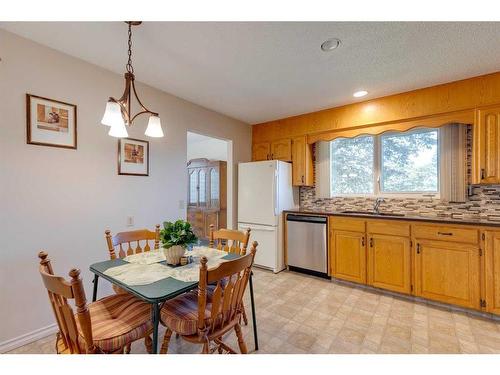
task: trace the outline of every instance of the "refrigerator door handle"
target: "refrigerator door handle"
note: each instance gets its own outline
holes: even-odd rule
[[[245,229],[249,228],[249,229],[257,231],[274,231],[278,228],[275,227],[271,227],[259,226],[260,227],[249,225],[243,224],[239,224],[240,228]]]
[[[274,178],[274,183],[273,181],[274,187],[274,193],[275,191],[274,198],[274,212],[275,216],[278,216],[279,215],[278,208],[279,200],[278,181],[278,175],[277,171],[275,171]]]

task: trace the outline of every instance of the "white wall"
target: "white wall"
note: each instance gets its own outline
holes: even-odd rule
[[[206,158],[210,160],[216,160],[227,161],[228,157],[227,152],[227,141],[223,140],[196,134],[194,133],[188,132],[187,141],[187,160],[199,158]]]
[[[166,137],[161,139],[150,139],[150,177],[117,176],[117,140],[107,135],[108,128],[99,124],[108,96],[121,96],[124,81],[121,76],[4,31],[0,30],[0,210],[1,260],[0,265],[0,348],[6,349],[6,342],[54,323],[48,300],[37,270],[37,254],[40,249],[48,250],[57,274],[66,275],[73,266],[81,269],[89,301],[91,297],[91,275],[88,269],[90,264],[108,258],[103,231],[108,228],[115,232],[128,229],[125,225],[127,215],[134,215],[136,228],[152,227],[157,223],[185,216],[185,209],[179,207],[179,201],[186,199],[186,179],[181,178],[186,172],[186,133],[188,129],[234,141],[234,164],[251,160],[251,126],[138,83],[138,91],[143,102],[150,108],[160,113]],[[26,92],[71,103],[78,105],[78,150],[71,150],[26,144],[26,120],[25,97]],[[129,137],[144,139],[147,118],[142,118],[129,131]],[[102,280],[99,296],[110,293],[110,287]],[[136,67],[138,78],[145,67]],[[232,202],[236,206],[236,193]]]

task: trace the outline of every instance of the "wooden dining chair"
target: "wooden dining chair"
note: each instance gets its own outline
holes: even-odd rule
[[[118,257],[123,258],[129,255],[150,251],[153,244],[153,250],[158,250],[160,241],[160,225],[156,224],[154,232],[146,229],[136,230],[134,231],[120,232],[113,236],[110,230],[105,230],[105,238],[107,243],[110,259],[116,259],[117,257],[116,250],[118,253]],[[127,293],[125,290],[113,284],[112,287],[115,293]],[[150,240],[152,243],[150,246]]]
[[[39,271],[43,282],[48,292],[49,299],[59,329],[56,340],[56,350],[57,354],[117,353],[130,352],[130,344],[139,339],[144,338],[148,352],[152,351],[152,342],[149,336],[152,331],[151,312],[151,305],[141,301],[128,294],[121,294],[109,296],[87,305],[86,298],[79,269],[74,268],[68,273],[72,280],[68,281],[61,277],[54,275],[51,263],[46,252],[41,251],[38,255],[40,260]],[[76,315],[68,301],[73,300],[76,307]]]
[[[150,241],[153,241],[153,249],[158,251],[160,240],[160,226],[158,223],[155,227],[155,231],[150,231],[146,229],[136,230],[134,231],[120,232],[113,236],[112,237],[110,229],[105,231],[105,236],[108,247],[109,254],[111,259],[116,259],[117,257],[115,250],[118,246],[118,257],[123,258],[130,255],[146,252],[151,250]],[[141,242],[143,242],[143,246],[141,246]]]
[[[243,232],[243,231],[224,229],[214,230],[214,226],[212,223],[210,226],[210,233],[209,246],[212,248],[216,248],[219,250],[225,251],[229,253],[234,253],[245,256],[251,232],[250,228]]]
[[[248,227],[246,231],[242,231],[225,229],[214,230],[214,225],[210,224],[210,236],[209,247],[230,253],[235,253],[241,255],[245,255],[246,253],[251,231]],[[242,318],[245,325],[248,325],[248,320],[245,308],[243,306],[242,313]]]
[[[207,257],[202,257],[200,263],[199,287],[196,291],[192,291],[165,302],[160,313],[161,317],[160,321],[167,328],[165,334],[160,353],[167,353],[171,335],[175,332],[188,342],[203,344],[202,353],[207,354],[216,350],[220,353],[226,352],[231,353],[237,352],[222,341],[223,335],[234,329],[237,336],[240,352],[246,354],[247,350],[240,325],[243,304],[243,296],[248,283],[258,243],[253,241],[250,253],[239,258],[221,263],[216,268],[207,269]],[[208,288],[216,285],[209,297]],[[210,349],[210,342],[216,343],[215,349]]]

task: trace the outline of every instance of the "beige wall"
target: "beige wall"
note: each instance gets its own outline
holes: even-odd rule
[[[37,252],[41,249],[48,251],[57,273],[66,275],[72,266],[81,268],[88,298],[91,299],[91,275],[88,268],[91,263],[106,259],[107,253],[103,233],[107,227],[115,232],[127,229],[126,216],[135,216],[135,228],[149,227],[168,219],[185,218],[185,209],[180,208],[179,201],[186,199],[186,179],[181,177],[186,173],[186,135],[187,129],[233,141],[233,164],[251,160],[251,130],[250,126],[139,83],[138,90],[144,103],[160,114],[166,137],[162,139],[150,139],[150,177],[117,176],[117,140],[107,135],[108,128],[99,124],[108,95],[120,96],[123,88],[123,80],[121,76],[4,31],[0,30],[0,212],[1,261],[0,266],[0,350],[5,350],[14,343],[8,341],[34,332],[55,323],[37,269]],[[78,105],[78,150],[26,145],[26,123],[25,96],[26,92],[71,103]],[[130,130],[128,136],[143,139],[147,119],[142,118]],[[110,292],[110,288],[104,280],[100,288],[100,297]],[[144,67],[136,67],[138,78]],[[236,206],[236,193],[232,199]]]

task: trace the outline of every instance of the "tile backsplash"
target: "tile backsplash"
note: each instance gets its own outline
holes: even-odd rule
[[[384,212],[399,213],[409,215],[415,215],[431,217],[442,217],[472,219],[486,219],[494,221],[500,221],[500,185],[492,186],[484,186],[474,185],[472,188],[472,194],[465,203],[458,203],[446,202],[438,199],[426,198],[419,199],[405,198],[400,199],[384,198],[386,200],[380,206],[380,211]],[[300,187],[300,208],[307,209],[333,211],[356,210],[372,210],[376,198],[354,197],[342,197],[323,199],[316,199],[314,187]]]
[[[442,217],[472,219],[485,219],[495,221],[500,221],[500,185],[471,185],[469,190],[470,194],[465,203],[456,203],[430,198],[386,198],[380,207],[380,211],[387,212],[432,217]],[[332,211],[357,210],[372,210],[376,198],[357,197],[316,198],[315,187],[300,187],[300,207],[306,209]],[[471,176],[472,146],[472,131],[469,126],[467,133],[467,172],[469,181]]]

